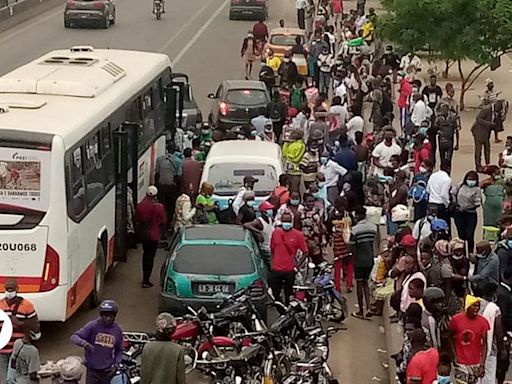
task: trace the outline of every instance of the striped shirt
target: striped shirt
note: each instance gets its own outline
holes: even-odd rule
[[[362,220],[352,227],[351,245],[352,253],[355,254],[355,267],[369,267],[373,266],[375,254],[374,249],[374,243],[377,235],[378,227],[374,224],[370,223],[365,220]]]
[[[22,323],[18,326],[13,323],[13,333],[10,341],[4,348],[0,350],[0,354],[11,354],[13,350],[14,342],[19,339],[22,339],[24,335],[23,328],[23,322],[30,319],[37,319],[37,315],[33,304],[28,300],[22,298],[18,296],[11,305],[8,304],[6,299],[4,297],[0,302],[0,310],[3,310],[8,316],[14,316]]]

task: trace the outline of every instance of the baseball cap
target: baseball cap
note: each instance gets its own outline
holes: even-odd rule
[[[158,192],[158,190],[156,186],[152,185],[148,187],[147,192],[146,191],[147,196],[153,197],[157,196]]]
[[[405,235],[404,235],[400,242],[400,246],[408,248],[409,247],[415,247],[416,245],[416,241],[412,235],[411,234],[407,234]]]

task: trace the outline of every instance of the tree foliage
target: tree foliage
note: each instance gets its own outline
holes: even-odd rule
[[[460,73],[462,84],[461,104],[463,104],[464,94],[471,86],[479,75],[487,68],[496,68],[499,64],[501,56],[512,50],[512,0],[383,0],[384,7],[387,12],[382,16],[381,25],[381,33],[383,37],[395,42],[406,51],[415,50],[420,50],[426,47],[437,54],[439,58],[448,61],[459,62]],[[460,64],[462,60],[472,60],[476,65],[465,75]]]

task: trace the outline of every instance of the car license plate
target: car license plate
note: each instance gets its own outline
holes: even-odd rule
[[[200,284],[199,283],[198,288],[199,293],[208,293],[206,294],[213,293],[229,293],[230,289],[229,285],[221,284]]]

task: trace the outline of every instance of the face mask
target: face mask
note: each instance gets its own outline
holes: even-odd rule
[[[30,335],[31,340],[36,341],[40,340],[41,338],[41,332],[32,332],[31,330]]]
[[[328,158],[326,157],[322,157],[321,156],[320,161],[322,165],[326,165],[328,161]]]
[[[292,223],[287,222],[283,222],[282,225],[283,230],[287,231],[291,230],[293,226]]]
[[[265,127],[264,130],[266,133],[272,133],[272,127]]]
[[[469,187],[473,187],[476,186],[476,180],[467,180],[466,182]]]
[[[5,294],[5,298],[8,300],[12,300],[17,296],[17,292],[15,291],[6,291]]]
[[[290,59],[286,58],[282,60],[286,63],[289,63]]]
[[[251,134],[254,138],[257,134],[257,131],[256,130],[252,130],[254,131],[251,131]]]
[[[476,257],[479,259],[483,259],[487,257],[487,255],[481,254],[476,254]]]
[[[437,383],[440,384],[450,384],[451,382],[450,376],[438,376],[437,379]]]
[[[249,200],[251,201],[247,201],[246,204],[250,207],[254,207],[255,203],[255,201],[253,200]]]
[[[425,173],[429,170],[424,167],[420,166],[419,169],[420,173]]]
[[[274,213],[273,214],[273,210],[268,210],[267,209],[266,214],[269,218],[272,218]]]
[[[512,248],[512,240],[507,240],[507,245],[511,250]]]
[[[203,130],[201,131],[203,135],[208,135],[210,131],[208,130]]]
[[[510,151],[511,147],[510,145],[506,145],[505,147],[508,151],[509,149]]]
[[[300,200],[292,199],[290,200],[290,204],[294,206],[298,206],[300,204]]]
[[[464,255],[463,254],[459,255],[453,254],[452,257],[455,260],[459,260],[463,259]]]

